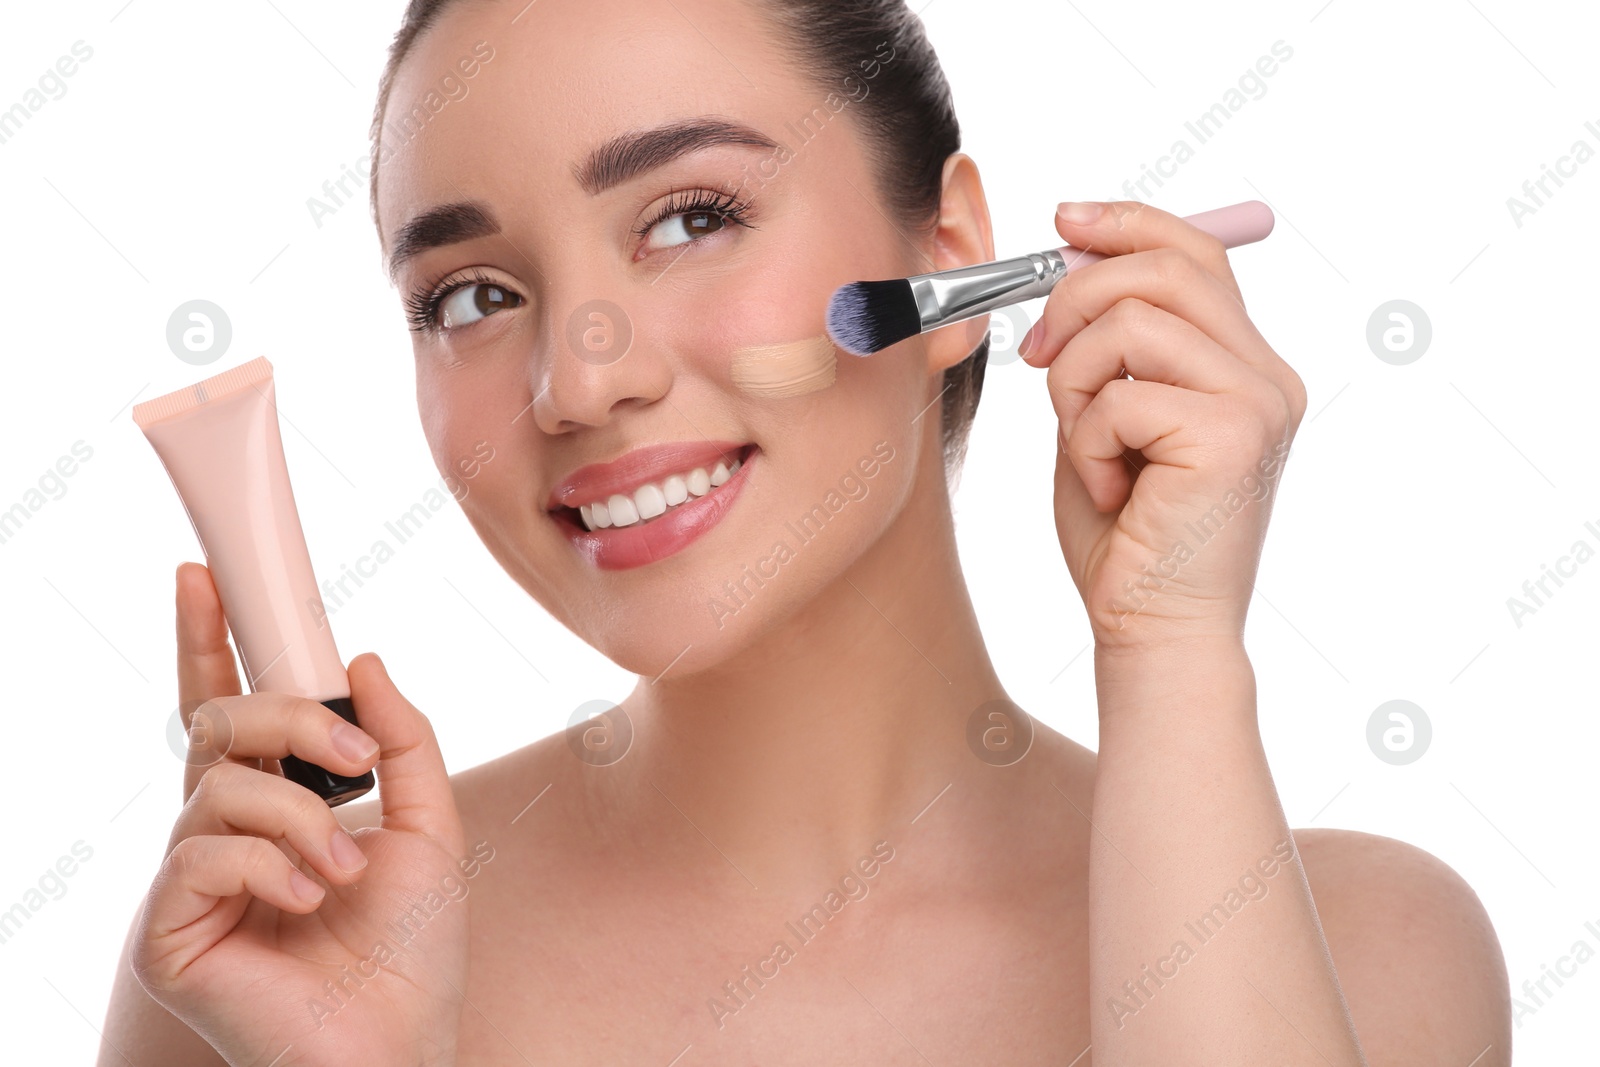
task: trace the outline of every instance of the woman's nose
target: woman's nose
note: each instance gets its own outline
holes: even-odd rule
[[[662,398],[671,383],[671,367],[661,350],[639,334],[634,318],[622,305],[602,297],[572,304],[567,314],[557,319],[550,358],[532,362],[533,411],[540,429],[551,434],[604,424],[619,405],[646,404]]]

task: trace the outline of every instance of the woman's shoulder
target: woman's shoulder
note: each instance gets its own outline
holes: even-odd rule
[[[1449,962],[1451,971],[1470,964],[1480,973],[1494,965],[1503,968],[1492,924],[1482,903],[1467,881],[1443,860],[1418,846],[1380,835],[1337,828],[1301,828],[1292,832],[1331,947],[1336,936],[1351,953],[1390,955],[1398,950],[1413,958],[1427,954],[1442,968]]]
[[[1331,948],[1336,940],[1348,952],[1351,966],[1368,967],[1396,954],[1450,972],[1466,971],[1480,976],[1499,970],[1504,982],[1504,964],[1490,918],[1479,897],[1465,879],[1443,860],[1418,846],[1375,834],[1337,828],[1301,828],[1292,833]]]
[[[543,772],[557,769],[565,734],[559,731],[538,741],[448,775],[460,816],[469,833],[488,808],[510,798],[516,791],[516,783],[533,781]],[[334,810],[345,830],[380,826],[382,801],[378,795],[370,794],[364,799],[342,805]],[[521,813],[513,811],[508,818],[513,818]],[[530,802],[538,797],[525,798]]]
[[[1335,828],[1304,828],[1292,832],[1341,987],[1370,1062],[1412,1062],[1437,1055],[1440,1062],[1481,1058],[1488,1042],[1509,1056],[1510,1027],[1508,978],[1503,954],[1486,910],[1471,886],[1447,863],[1422,848],[1384,836]],[[1412,997],[1417,975],[1427,975],[1428,996]],[[1460,1044],[1446,1050],[1439,1042]]]
[[[1059,792],[1078,809],[1078,814],[1086,818],[1092,814],[1094,784],[1098,760],[1095,752],[1029,714],[1031,736],[1028,749],[1018,760],[1018,768],[1031,763],[1032,779],[1030,789]]]

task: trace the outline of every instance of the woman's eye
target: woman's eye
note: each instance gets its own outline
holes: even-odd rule
[[[441,300],[439,307],[440,328],[447,330],[469,325],[498,311],[519,306],[522,298],[506,289],[489,283],[476,283],[461,287]]]
[[[712,212],[701,211],[675,215],[662,220],[650,229],[646,239],[647,248],[652,251],[673,247],[721,230],[729,217]]]

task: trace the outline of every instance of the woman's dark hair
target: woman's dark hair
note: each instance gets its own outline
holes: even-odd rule
[[[755,0],[804,75],[820,91],[847,103],[864,132],[878,191],[894,224],[908,234],[927,239],[937,227],[944,163],[960,146],[960,131],[949,86],[920,19],[900,0]],[[947,476],[958,474],[965,452],[968,434],[981,393],[989,349],[988,335],[966,359],[946,370],[942,398],[942,440]],[[416,41],[459,0],[409,0],[381,77],[371,131],[373,154],[370,189],[373,216],[376,221],[379,142],[394,75]]]

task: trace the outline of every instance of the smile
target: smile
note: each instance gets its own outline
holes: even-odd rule
[[[672,475],[660,482],[648,482],[627,494],[612,494],[607,499],[579,505],[580,516],[586,528],[592,531],[612,527],[623,528],[652,521],[693,499],[704,498],[723,485],[742,467],[742,461],[736,457],[730,465],[719,460],[712,468],[698,467],[685,473]]]
[[[760,450],[754,445],[702,444],[633,452],[616,463],[585,468],[575,473],[552,497],[560,502],[549,512],[581,556],[603,570],[628,569],[664,559],[682,550],[714,527],[729,510],[747,481],[749,468]]]

